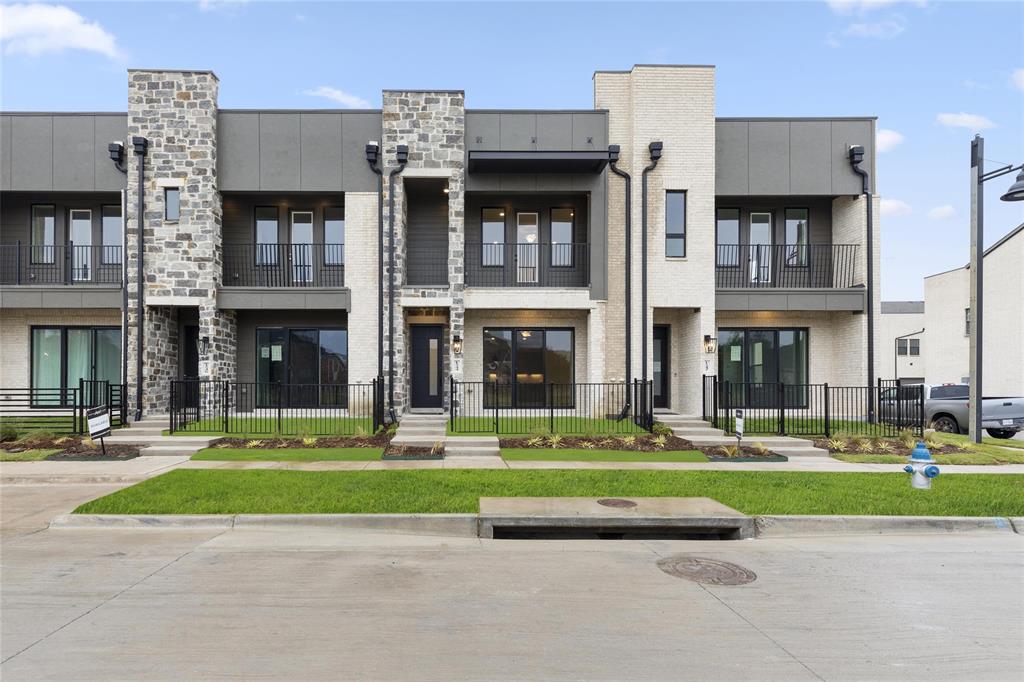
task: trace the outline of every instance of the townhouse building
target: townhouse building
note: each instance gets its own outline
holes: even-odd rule
[[[236,110],[218,108],[218,77],[209,71],[129,70],[127,110],[116,113],[1,113],[0,118],[0,382],[4,387],[69,388],[81,378],[125,382],[131,412],[166,413],[173,379],[192,377],[238,382],[258,407],[265,384],[299,386],[282,398],[290,405],[328,405],[338,399],[325,387],[383,379],[387,405],[396,412],[445,409],[452,385],[500,387],[481,406],[543,407],[553,400],[545,385],[652,380],[655,407],[696,415],[701,408],[703,374],[738,381],[863,385],[871,380],[869,329],[878,307],[878,217],[874,187],[874,118],[715,118],[715,68],[708,66],[637,66],[593,74],[594,107],[586,110],[467,109],[463,90],[383,90],[380,110]]]

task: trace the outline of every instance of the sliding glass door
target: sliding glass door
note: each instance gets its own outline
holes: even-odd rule
[[[483,376],[485,383],[496,382],[496,388],[489,385],[484,394],[484,407],[546,408],[552,403],[556,407],[572,407],[574,400],[573,382],[574,376],[573,329],[506,329],[488,328],[483,330]]]
[[[34,327],[31,332],[31,387],[37,390],[34,402],[39,405],[58,405],[71,403],[71,389],[78,389],[81,381],[106,381],[112,384],[121,383],[121,330],[115,327]]]
[[[787,407],[801,407],[806,405],[808,376],[808,331],[804,329],[778,329],[749,328],[745,329],[720,329],[718,333],[719,359],[719,381],[724,399],[726,382],[730,383],[729,404],[734,407],[773,407],[779,404],[779,383],[785,384],[785,402]]]
[[[258,407],[278,407],[278,383],[288,387],[280,398],[283,407],[347,407],[348,370],[347,365],[347,330],[306,328],[285,329],[279,328],[257,328],[257,361],[256,368]]]

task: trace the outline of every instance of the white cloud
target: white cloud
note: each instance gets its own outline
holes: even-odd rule
[[[996,127],[996,124],[986,117],[979,115],[962,112],[958,113],[941,113],[937,115],[937,121],[941,124],[950,127],[955,127],[966,128],[972,130],[982,130]]]
[[[932,208],[927,212],[927,217],[932,220],[944,220],[950,218],[955,214],[955,208],[951,205],[947,204]]]
[[[1013,71],[1011,75],[1011,85],[1015,88],[1019,90],[1024,90],[1024,68],[1018,68]]]
[[[893,149],[904,141],[904,136],[900,133],[896,131],[888,129],[878,129],[876,137],[876,147],[878,152],[886,152]]]
[[[862,15],[870,11],[890,6],[901,2],[905,2],[919,7],[923,7],[927,4],[925,0],[825,0],[834,13],[844,15]]]
[[[846,34],[855,37],[881,39],[885,40],[894,38],[903,33],[906,29],[906,23],[902,18],[894,17],[889,19],[877,22],[869,22],[855,23],[848,26],[845,31]]]
[[[912,211],[911,207],[903,200],[882,198],[880,201],[880,211],[882,216],[898,216],[909,215]]]
[[[199,10],[203,12],[222,12],[229,13],[249,3],[249,0],[199,0],[198,5]]]
[[[369,102],[357,96],[333,87],[321,85],[316,88],[302,91],[306,95],[325,98],[341,104],[344,108],[370,108]]]
[[[825,45],[831,48],[838,48],[842,45],[833,32],[829,32],[826,36],[825,41]]]
[[[75,11],[60,5],[26,4],[0,5],[0,41],[6,54],[21,53],[36,56],[51,52],[59,52],[70,49],[96,52],[111,58],[117,58],[121,56],[114,37],[96,22],[89,22]]]

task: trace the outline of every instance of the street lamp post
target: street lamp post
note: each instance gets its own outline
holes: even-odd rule
[[[983,216],[984,182],[1020,170],[1016,181],[1000,199],[1004,201],[1024,201],[1024,164],[1016,166],[1007,165],[987,173],[984,169],[984,139],[977,134],[971,144],[971,257],[969,354],[969,429],[971,440],[975,443],[981,443],[983,372],[983,309],[984,229]]]

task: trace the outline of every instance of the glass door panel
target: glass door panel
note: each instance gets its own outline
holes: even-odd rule
[[[720,330],[718,334],[719,362],[719,381],[721,388],[720,402],[724,405],[726,399],[725,382],[730,382],[728,404],[734,406],[743,404],[743,389],[742,385],[745,380],[744,366],[745,344],[745,337],[743,331],[737,330]]]
[[[289,333],[288,352],[288,372],[290,388],[287,404],[292,407],[305,406],[315,406],[318,402],[317,388],[320,378],[320,350],[317,329],[290,329]]]
[[[749,241],[750,255],[750,271],[751,281],[757,283],[766,283],[771,281],[771,257],[773,238],[772,213],[750,213]]]
[[[516,407],[545,407],[545,359],[543,330],[518,330],[516,334],[516,351],[514,361],[516,385]]]
[[[776,406],[778,402],[777,397],[778,388],[775,384],[778,380],[778,372],[776,346],[776,331],[748,330],[746,335],[747,339],[747,368],[749,387],[748,405],[752,407],[761,407]]]
[[[280,389],[276,384],[286,383],[287,377],[285,357],[286,331],[282,329],[257,329],[257,336],[256,379],[258,383],[256,393],[258,407],[276,407],[278,403],[278,393]]]
[[[70,210],[70,227],[69,240],[73,244],[72,263],[72,279],[79,281],[91,279],[92,267],[92,214],[90,210]]]
[[[32,373],[33,405],[58,405],[62,402],[60,393],[62,364],[61,359],[61,329],[32,329]]]
[[[119,384],[121,380],[121,333],[119,329],[97,329],[95,333],[95,373],[94,378],[99,381],[106,381],[112,384]]]
[[[496,404],[500,407],[507,407],[512,405],[512,331],[507,329],[485,329],[483,333],[483,365],[484,369],[483,378],[485,383],[483,401],[485,407],[492,408]]]
[[[347,407],[347,330],[321,330],[319,334],[320,354],[320,406],[326,406]]]
[[[80,380],[87,380],[91,379],[93,362],[92,351],[92,343],[93,329],[67,329],[67,385],[67,389],[78,389]]]
[[[519,283],[534,283],[538,282],[539,256],[539,213],[518,213],[517,218],[517,278]]]
[[[311,282],[313,273],[313,212],[297,211],[291,214],[291,241],[293,280],[297,282]]]

